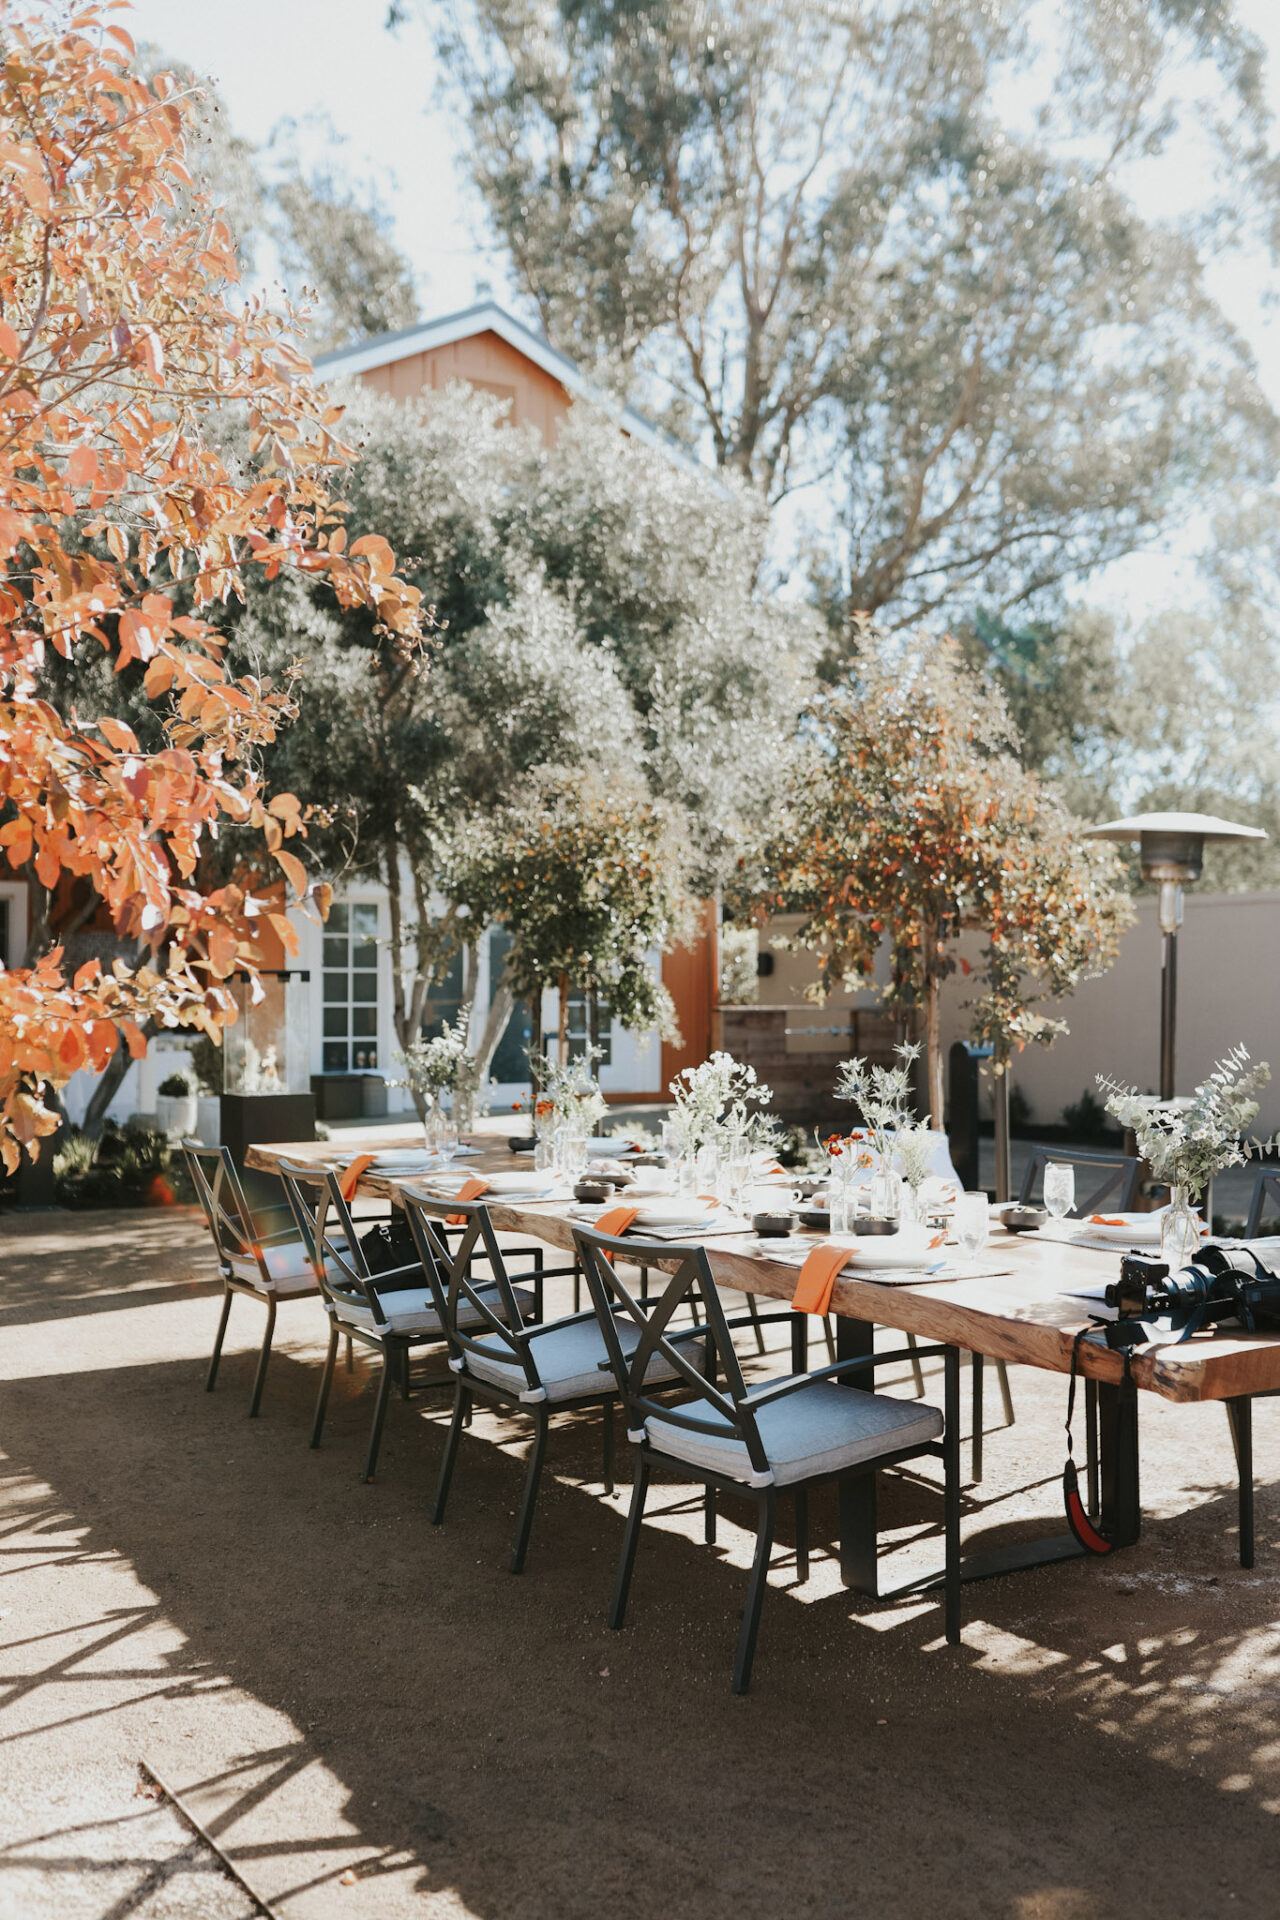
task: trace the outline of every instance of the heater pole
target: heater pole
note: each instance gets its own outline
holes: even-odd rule
[[[1166,931],[1163,936],[1163,954],[1161,1000],[1160,1079],[1160,1099],[1166,1103],[1175,1097],[1176,1084],[1175,1073],[1177,965],[1177,931]]]

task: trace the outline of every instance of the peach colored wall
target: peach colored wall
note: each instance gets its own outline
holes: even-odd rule
[[[365,371],[360,377],[363,383],[396,399],[409,399],[426,389],[439,390],[455,379],[511,402],[510,424],[536,427],[545,442],[551,444],[572,401],[563,385],[494,332],[487,331]]]

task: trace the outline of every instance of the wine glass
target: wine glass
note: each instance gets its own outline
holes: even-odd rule
[[[985,1192],[964,1192],[957,1200],[952,1228],[959,1250],[970,1258],[985,1246],[988,1233],[988,1200]]]
[[[1069,1164],[1049,1162],[1044,1170],[1044,1203],[1047,1211],[1055,1219],[1065,1218],[1071,1211],[1075,1198],[1074,1168]]]

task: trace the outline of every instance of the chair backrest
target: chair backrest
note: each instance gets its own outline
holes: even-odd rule
[[[1248,1239],[1258,1237],[1269,1201],[1280,1211],[1280,1169],[1265,1166],[1259,1168],[1255,1175],[1254,1185],[1244,1229],[1244,1237]]]
[[[521,1315],[519,1299],[511,1283],[487,1206],[483,1202],[439,1201],[404,1187],[397,1189],[429,1286],[456,1371],[465,1372],[467,1355],[483,1340],[485,1355],[522,1368],[529,1388],[536,1391],[542,1384],[526,1333],[530,1324]],[[445,1227],[461,1219],[463,1230],[456,1246],[451,1249]],[[477,1250],[481,1251],[489,1272],[478,1279],[473,1271]]]
[[[704,1248],[624,1240],[574,1226],[573,1239],[585,1273],[618,1388],[626,1406],[629,1436],[640,1439],[648,1417],[745,1445],[754,1472],[767,1476],[769,1463],[750,1404],[730,1330]],[[619,1272],[618,1256],[644,1270],[678,1261],[660,1293],[640,1297]],[[665,1365],[658,1371],[665,1394],[674,1374],[690,1391],[690,1399],[674,1403],[656,1398],[646,1389],[646,1376],[656,1355]],[[623,1316],[639,1331],[633,1352],[625,1353],[617,1328]],[[669,1332],[676,1312],[686,1304],[693,1312],[694,1326],[680,1325],[678,1340]],[[688,1347],[694,1336],[705,1341],[703,1369],[694,1366]]]
[[[1119,1211],[1131,1210],[1137,1193],[1140,1165],[1138,1158],[1116,1152],[1042,1148],[1034,1149],[1027,1166],[1019,1195],[1019,1204],[1031,1205],[1038,1186],[1042,1189],[1044,1169],[1050,1163],[1069,1164],[1086,1172],[1087,1197],[1081,1198],[1078,1179],[1076,1199],[1068,1217],[1080,1219],[1105,1205]]]
[[[375,1331],[388,1325],[378,1290],[390,1290],[422,1281],[419,1265],[373,1274],[360,1245],[348,1204],[342,1194],[339,1174],[334,1171],[281,1161],[278,1170],[299,1233],[302,1238],[327,1307],[341,1321],[351,1321],[372,1314]]]
[[[207,1146],[189,1138],[181,1144],[198,1200],[210,1229],[219,1263],[225,1274],[231,1272],[233,1260],[256,1262],[264,1289],[270,1292],[275,1284],[268,1271],[252,1213],[248,1205],[229,1149],[225,1146]]]

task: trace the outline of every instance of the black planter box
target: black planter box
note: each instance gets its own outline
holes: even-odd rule
[[[313,1094],[223,1094],[220,1098],[221,1144],[229,1149],[237,1169],[243,1170],[245,1155],[249,1147],[256,1144],[315,1140],[315,1100]],[[278,1197],[278,1183],[273,1177],[254,1174],[247,1180],[246,1191],[252,1203],[248,1188],[266,1182],[272,1190],[272,1199]]]

